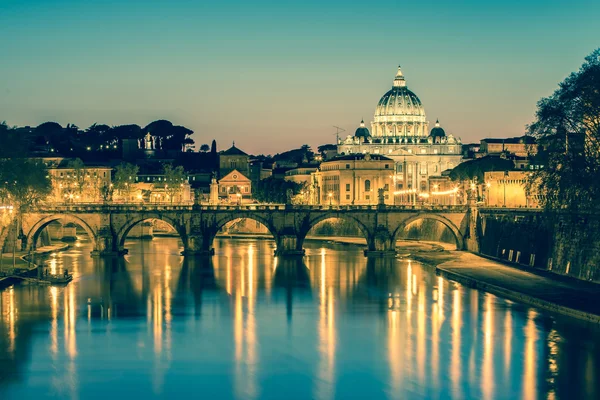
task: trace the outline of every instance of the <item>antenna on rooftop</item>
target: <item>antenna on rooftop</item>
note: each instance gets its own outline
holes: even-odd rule
[[[336,134],[336,144],[339,144],[339,134],[346,131],[342,128],[337,126],[332,126],[337,129],[336,130],[335,136]]]

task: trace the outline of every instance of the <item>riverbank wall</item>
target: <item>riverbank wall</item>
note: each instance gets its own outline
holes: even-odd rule
[[[479,229],[479,254],[488,257],[510,264],[525,266],[552,273],[582,280],[600,283],[600,216],[592,215],[552,214],[541,213],[537,215],[518,217],[501,216],[497,217],[483,217]]]

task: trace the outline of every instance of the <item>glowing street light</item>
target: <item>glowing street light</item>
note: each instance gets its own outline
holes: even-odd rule
[[[330,192],[328,193],[329,203],[330,207],[332,204],[332,200],[333,194],[334,193]]]

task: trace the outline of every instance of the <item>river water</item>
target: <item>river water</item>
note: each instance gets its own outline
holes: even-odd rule
[[[428,266],[402,259],[366,259],[357,246],[307,242],[307,256],[302,260],[278,260],[273,257],[273,241],[216,239],[216,255],[211,259],[182,259],[177,239],[163,238],[150,241],[128,241],[129,255],[120,260],[91,259],[89,242],[77,242],[71,250],[51,257],[46,264],[52,273],[67,269],[74,274],[74,281],[65,287],[18,286],[1,292],[0,351],[0,399],[87,399],[178,398],[183,395],[213,399],[376,399],[450,398],[459,399],[600,399],[600,329],[569,319],[556,316],[442,279]]]

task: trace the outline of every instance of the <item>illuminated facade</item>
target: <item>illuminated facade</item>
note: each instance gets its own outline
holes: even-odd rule
[[[536,189],[528,190],[526,185],[530,176],[530,172],[520,171],[495,171],[493,172],[485,172],[484,176],[485,184],[485,190],[487,194],[486,205],[494,207],[506,207],[510,208],[529,207],[539,207],[539,198]]]
[[[252,192],[252,184],[251,180],[237,170],[235,169],[218,181],[218,188],[219,197],[225,201],[230,203],[237,204],[251,200]]]
[[[111,186],[111,174],[112,168],[100,166],[96,167],[92,166],[85,166],[81,168],[74,168],[59,166],[47,169],[52,182],[52,191],[51,200],[55,202],[80,203],[93,203],[102,202],[108,199]]]
[[[338,140],[338,155],[365,154],[379,154],[390,158],[395,162],[391,172],[395,177],[394,192],[413,190],[420,194],[430,192],[429,177],[440,176],[442,171],[454,168],[462,161],[462,146],[460,140],[446,133],[437,120],[434,128],[429,133],[425,110],[420,100],[407,86],[402,72],[400,67],[394,79],[392,89],[385,93],[377,104],[372,125],[372,132],[370,134],[363,121],[354,135]]]
[[[327,205],[374,205],[378,203],[378,189],[383,187],[385,204],[394,204],[394,196],[390,194],[390,189],[393,185],[394,179],[394,161],[390,158],[380,155],[358,154],[338,157],[321,164],[320,170],[314,173],[316,190],[314,191],[312,203]]]

